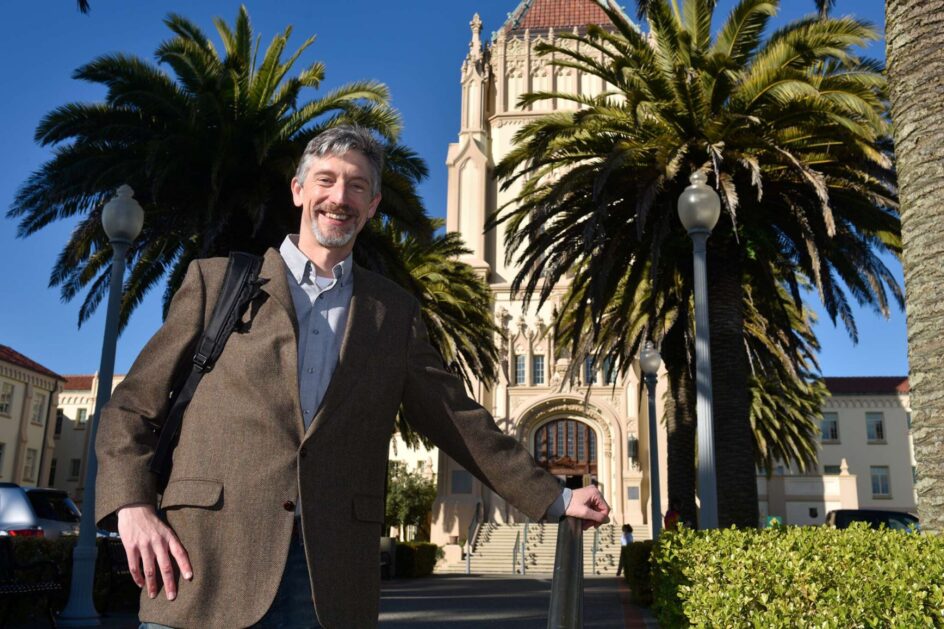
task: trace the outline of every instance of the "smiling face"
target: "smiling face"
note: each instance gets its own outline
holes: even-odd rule
[[[302,251],[306,251],[306,246],[331,254],[331,258],[343,259],[352,250],[355,237],[374,215],[381,198],[379,193],[374,195],[372,191],[372,170],[366,157],[357,150],[351,150],[341,155],[313,156],[303,179],[293,178],[291,185],[295,205],[302,208],[299,244]]]

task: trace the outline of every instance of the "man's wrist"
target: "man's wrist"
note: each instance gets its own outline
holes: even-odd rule
[[[572,490],[569,488],[563,488],[561,493],[548,509],[545,515],[545,519],[549,521],[555,521],[564,516],[572,498]]]

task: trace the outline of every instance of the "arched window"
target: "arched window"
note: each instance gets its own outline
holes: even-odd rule
[[[596,456],[597,452],[595,432],[586,424],[576,419],[559,419],[543,425],[535,432],[533,448],[536,461],[553,474],[562,475],[595,474],[597,470]]]

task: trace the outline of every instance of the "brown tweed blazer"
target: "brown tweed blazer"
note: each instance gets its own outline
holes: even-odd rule
[[[187,410],[170,480],[159,503],[190,556],[195,571],[192,582],[180,580],[177,600],[141,598],[140,619],[175,627],[247,627],[260,620],[272,602],[284,568],[293,526],[293,504],[300,500],[309,571],[319,619],[325,627],[374,627],[378,620],[379,596],[378,540],[382,529],[387,451],[395,417],[402,403],[416,428],[468,470],[533,519],[540,519],[559,494],[558,482],[539,467],[515,439],[502,433],[485,410],[468,398],[461,383],[444,368],[440,356],[429,344],[416,299],[386,279],[355,266],[353,294],[338,365],[312,426],[305,432],[298,397],[296,319],[281,255],[272,248],[266,254],[260,276],[266,283],[213,370],[206,374]],[[163,325],[143,350],[103,412],[96,446],[99,459],[96,512],[99,520],[129,503],[158,501],[154,480],[146,468],[157,439],[146,423],[163,421],[174,380],[189,367],[192,348],[210,314],[226,268],[224,258],[193,262]]]

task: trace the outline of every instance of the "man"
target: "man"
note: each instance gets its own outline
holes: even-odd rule
[[[387,450],[395,417],[402,404],[416,429],[532,519],[568,513],[598,524],[606,521],[609,508],[595,487],[562,493],[556,480],[541,469],[515,439],[500,432],[487,412],[470,399],[430,345],[417,301],[394,283],[352,264],[353,241],[379,207],[383,150],[369,132],[352,126],[324,131],[307,146],[291,184],[294,203],[301,208],[300,232],[266,253],[260,274],[262,296],[252,303],[215,367],[204,377],[186,412],[170,478],[159,503],[167,523],[155,514],[156,485],[147,468],[156,440],[147,423],[163,421],[173,383],[187,364],[221,286],[225,260],[200,260],[191,265],[161,328],[149,342],[103,412],[97,448],[100,463],[97,509],[99,519],[117,511],[118,525],[135,581],[145,589],[139,614],[145,627],[192,627],[300,626],[369,627],[377,624],[379,601],[378,541],[383,520]]]

